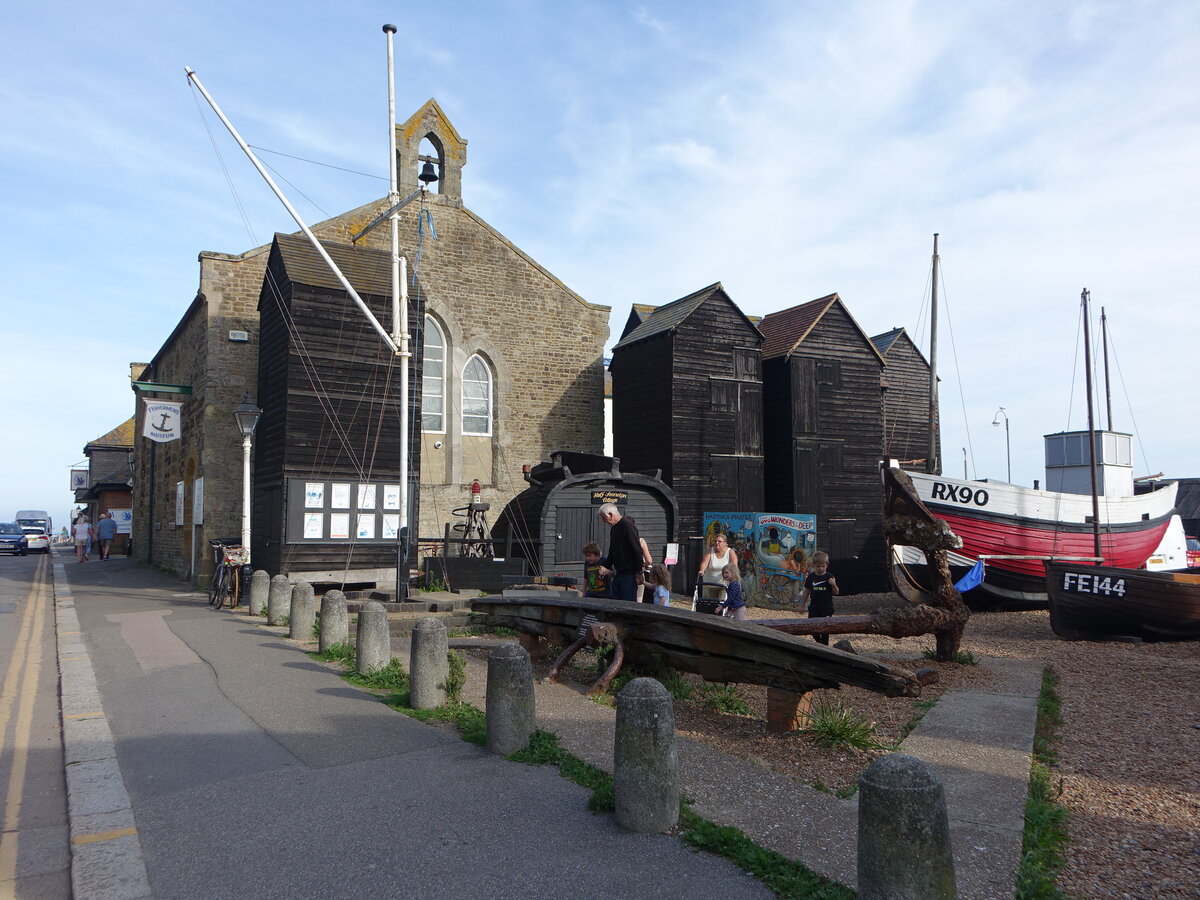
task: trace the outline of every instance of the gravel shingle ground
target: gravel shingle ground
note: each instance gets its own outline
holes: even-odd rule
[[[1054,636],[1046,611],[975,613],[967,626],[961,649],[978,656],[1031,660],[1058,673],[1063,720],[1059,735],[1055,773],[1069,817],[1066,863],[1058,884],[1072,898],[1126,898],[1176,900],[1200,898],[1200,699],[1200,643],[1063,642]],[[764,727],[765,690],[743,686],[740,691],[756,715],[747,717],[721,714],[692,703],[677,704],[677,728],[681,733],[781,775],[834,791],[852,789],[858,775],[880,752],[820,749],[802,735],[770,735]],[[876,735],[885,742],[898,738],[920,710],[911,698],[887,698],[855,688],[816,693],[851,707],[857,715],[877,723]],[[921,652],[934,646],[933,637],[892,638],[850,635],[858,652],[875,654],[904,666],[930,665]],[[941,681],[925,693],[926,699],[951,687],[977,687],[1000,691],[1005,687],[979,667],[940,665]],[[864,613],[896,601],[893,595],[860,595],[838,599],[838,613]],[[593,680],[594,673],[576,669],[565,677],[581,684]],[[750,610],[750,617],[792,616],[796,613]]]
[[[1144,898],[1179,900],[1200,897],[1200,701],[1200,642],[1066,642],[1054,637],[1046,611],[975,613],[967,625],[962,648],[977,655],[1029,659],[1053,668],[1060,678],[1063,723],[1059,733],[1057,775],[1061,781],[1061,799],[1070,817],[1066,865],[1059,882],[1066,894],[1079,898]],[[863,652],[881,652],[898,659],[919,657],[921,649],[933,646],[932,638],[893,639],[861,636],[852,641]],[[839,603],[839,613],[869,612],[889,597],[861,595]],[[874,694],[862,698],[864,712],[875,699]]]

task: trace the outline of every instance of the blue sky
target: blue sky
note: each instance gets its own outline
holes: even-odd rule
[[[931,233],[940,231],[946,308],[939,342],[946,471],[961,475],[965,446],[971,475],[1005,477],[1004,430],[990,425],[1000,405],[1011,418],[1013,480],[1042,478],[1042,434],[1084,425],[1081,377],[1075,379],[1079,292],[1085,285],[1109,314],[1121,380],[1113,385],[1116,428],[1137,432],[1135,474],[1198,475],[1195,372],[1198,209],[1200,205],[1200,7],[1186,3],[902,2],[787,3],[445,2],[438,4],[342,3],[23,5],[6,15],[7,49],[0,63],[2,264],[0,333],[7,370],[23,373],[27,392],[1,401],[12,437],[1,448],[0,520],[20,507],[49,508],[58,520],[71,505],[66,476],[85,445],[133,413],[127,363],[151,359],[197,291],[199,251],[241,252],[295,226],[209,112],[199,111],[182,69],[191,65],[252,145],[364,173],[360,176],[264,153],[310,222],[352,208],[386,193],[385,21],[397,24],[397,116],[401,120],[434,95],[470,145],[463,201],[588,300],[612,306],[615,331],[634,302],[661,304],[719,279],[748,314],[766,314],[837,290],[869,335],[901,324],[926,343]],[[221,167],[228,167],[247,228]]]

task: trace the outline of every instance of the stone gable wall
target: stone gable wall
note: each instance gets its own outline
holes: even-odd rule
[[[603,346],[608,334],[608,308],[585,302],[457,202],[432,196],[428,202],[438,235],[434,241],[426,225],[417,275],[431,313],[443,327],[449,343],[448,369],[458,374],[470,356],[477,353],[488,362],[494,377],[493,438],[477,438],[459,435],[457,377],[447,399],[448,434],[424,439],[419,537],[439,537],[453,510],[469,503],[471,480],[478,478],[493,521],[505,504],[525,487],[520,466],[547,460],[551,451],[563,449],[600,454],[603,448]],[[202,300],[161,352],[149,381],[193,385],[194,393],[185,400],[182,441],[156,445],[154,516],[149,516],[149,490],[135,491],[135,554],[144,559],[152,542],[153,562],[183,577],[190,567],[192,526],[175,527],[175,482],[185,480],[189,521],[192,478],[205,478],[205,522],[195,532],[197,582],[204,583],[211,568],[208,538],[239,535],[241,503],[241,441],[231,414],[246,390],[256,399],[259,300],[269,245],[238,256],[206,252],[200,255]],[[312,227],[320,238],[345,242],[386,206],[382,199]],[[401,251],[411,267],[416,261],[418,204],[411,204],[401,215]],[[138,484],[149,484],[148,442],[138,436]],[[379,249],[389,249],[387,225],[377,229],[361,243]],[[229,342],[231,329],[249,332],[249,343]],[[356,317],[362,313],[348,300],[346,309],[330,313]],[[152,527],[152,541],[138,540],[137,531]],[[137,435],[142,429],[142,404],[138,402]]]

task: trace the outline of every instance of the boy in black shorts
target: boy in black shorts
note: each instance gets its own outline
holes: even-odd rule
[[[816,551],[812,556],[812,571],[805,577],[803,599],[808,605],[810,618],[831,617],[834,611],[833,598],[840,593],[835,577],[828,572],[829,555],[822,551]],[[829,635],[814,635],[814,639],[819,643],[829,645]]]

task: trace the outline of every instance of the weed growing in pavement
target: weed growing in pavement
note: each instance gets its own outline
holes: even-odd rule
[[[486,742],[486,720],[484,712],[469,704],[462,702],[451,702],[437,708],[417,710],[409,707],[410,695],[407,689],[383,697],[384,702],[397,711],[423,722],[436,721],[443,721],[454,724],[463,740],[478,746],[484,746]]]
[[[375,690],[387,690],[395,692],[407,691],[409,684],[409,676],[400,660],[393,657],[385,666],[377,670],[365,673],[351,672],[344,676],[350,683]]]
[[[707,682],[699,686],[697,702],[705,708],[730,715],[752,717],[754,712],[747,702],[744,694],[738,686],[733,684],[712,684]]]
[[[285,615],[280,617],[278,622],[276,623],[277,627],[288,627],[290,624],[290,615]]]
[[[268,617],[268,608],[265,603],[260,609],[256,615],[259,617],[266,618]]]
[[[935,697],[916,701],[913,703],[914,711],[913,717],[901,728],[897,740],[897,744],[903,741],[911,732],[921,720],[926,712],[936,704],[939,698]]]
[[[811,723],[800,731],[811,736],[815,744],[831,747],[845,746],[866,750],[894,750],[896,745],[877,741],[874,735],[876,724],[855,714],[853,709],[840,703],[821,700],[813,705],[810,713]]]
[[[311,631],[311,636],[315,639],[319,639],[320,633],[320,624],[319,613],[318,616],[314,622]]]
[[[1022,855],[1017,875],[1016,900],[1059,900],[1064,896],[1057,884],[1057,879],[1065,860],[1064,852],[1067,842],[1066,825],[1067,811],[1057,801],[1062,791],[1061,778],[1056,786],[1052,767],[1056,762],[1057,729],[1061,724],[1061,702],[1055,689],[1060,679],[1051,667],[1044,670],[1037,706],[1038,710],[1034,744],[1034,760],[1031,767],[1029,791],[1026,803]]]
[[[446,683],[447,698],[452,702],[459,701],[467,679],[466,673],[467,659],[466,655],[456,650],[449,650],[447,657],[449,672]]]
[[[615,808],[613,798],[613,779],[611,775],[580,759],[559,746],[557,736],[550,732],[536,730],[526,748],[508,756],[508,760],[534,765],[555,765],[564,777],[584,787],[592,789],[593,793],[588,802],[588,808],[594,812],[610,811]]]
[[[320,660],[330,662],[338,662],[348,667],[352,667],[355,661],[356,653],[354,645],[347,642],[332,644],[324,653],[313,653],[312,656]]]
[[[966,651],[958,650],[954,655],[952,661],[961,665],[978,666],[980,661],[974,654]],[[937,660],[937,653],[935,649],[925,649],[922,653],[922,657],[926,659],[933,660]]]
[[[727,858],[750,874],[760,879],[780,897],[810,900],[851,900],[856,895],[850,889],[821,877],[801,864],[790,860],[780,854],[757,845],[738,829],[730,826],[719,826],[694,814],[684,804],[680,820],[683,841],[690,846]]]
[[[446,592],[448,588],[444,580],[439,576],[430,574],[426,576],[425,584],[423,590],[429,592]]]

